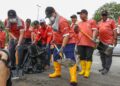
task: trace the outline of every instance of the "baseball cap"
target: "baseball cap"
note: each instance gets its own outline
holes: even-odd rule
[[[78,11],[77,14],[82,14],[80,13],[88,14],[88,11],[86,9],[82,9],[79,13]]]
[[[46,22],[44,18],[42,18],[41,20],[40,18],[40,23],[45,23]]]
[[[26,22],[31,23],[31,19],[28,18],[27,20],[26,18]]]
[[[69,18],[76,18],[78,17],[74,14]]]
[[[8,13],[8,18],[16,18],[17,16],[16,11],[14,10],[9,10]]]
[[[33,23],[33,25],[39,25],[39,21],[35,20]]]
[[[102,17],[103,16],[107,16],[108,15],[108,11],[106,10],[105,10],[101,12]]]
[[[51,17],[52,13],[56,12],[54,11],[56,10],[52,7],[47,7],[45,11],[46,17],[47,18]]]

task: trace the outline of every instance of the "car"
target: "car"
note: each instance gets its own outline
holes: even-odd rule
[[[113,51],[113,55],[118,56],[120,56],[120,36],[118,36],[118,41],[116,46]]]

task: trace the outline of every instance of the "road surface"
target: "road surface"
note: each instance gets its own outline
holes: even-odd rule
[[[99,57],[99,56],[94,55],[93,58],[94,58],[91,72],[91,77],[88,79],[83,78],[82,76],[78,76],[78,86],[120,86],[120,57],[113,57],[113,63],[111,69],[111,70],[108,74],[104,76],[99,73],[98,71],[101,67],[101,63]],[[48,74],[53,71],[52,68],[52,66],[50,69],[45,72],[38,74],[30,74],[26,75],[19,80],[13,80],[13,86],[70,86],[69,83],[69,76],[68,69],[64,67],[61,68],[63,68],[62,72],[62,76],[61,78],[53,79],[48,78]]]

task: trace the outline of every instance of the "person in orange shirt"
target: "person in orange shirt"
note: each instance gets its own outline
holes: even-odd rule
[[[100,42],[104,45],[104,44],[107,45],[115,46],[117,43],[117,33],[115,21],[112,19],[108,18],[108,13],[105,9],[104,12],[103,10],[101,14],[102,18],[101,21],[98,23],[99,37]],[[100,57],[102,62],[102,66],[103,68],[99,70],[103,75],[108,73],[110,69],[112,62],[112,57],[113,49],[112,49],[108,52],[112,52],[111,53],[107,54],[104,52],[100,50]]]
[[[75,37],[76,41],[75,51],[76,57],[77,70],[79,70],[79,55],[76,53],[78,53],[77,50],[77,42],[79,41],[78,36],[79,31],[77,29],[76,31],[76,26],[78,26],[78,22],[77,17],[74,13],[70,18],[71,18],[71,23],[72,21],[70,28],[71,26],[72,31],[73,29],[74,31],[75,32],[73,37]]]
[[[40,33],[36,35],[36,42],[41,41],[42,43],[42,47],[46,47],[48,55],[46,59],[46,64],[45,62],[46,66],[45,69],[48,69],[50,65],[50,45],[53,35],[52,27],[46,24],[46,23],[45,19],[40,19],[40,28],[38,32]]]
[[[8,13],[8,17],[5,21],[5,26],[8,31],[9,35],[9,47],[10,57],[11,65],[11,69],[15,70],[17,72],[15,76],[16,77],[22,76],[20,72],[21,70],[22,72],[22,66],[21,68],[23,60],[23,54],[22,56],[23,52],[23,48],[22,44],[24,33],[24,26],[25,28],[24,23],[24,21],[20,18],[18,16],[15,10],[9,10]]]
[[[80,73],[79,74],[79,75],[83,75],[86,79],[87,78],[90,76],[90,71],[92,63],[92,57],[94,49],[94,48],[96,45],[94,41],[97,35],[97,26],[95,20],[88,20],[88,14],[87,10],[84,9],[79,12],[76,13],[79,14],[82,21],[81,20],[78,24],[78,27],[80,31],[79,34],[79,38],[80,40],[77,47],[78,49],[78,53],[80,57],[80,64],[82,69]]]
[[[0,47],[2,50],[5,46],[6,38],[6,34],[3,30],[3,26],[0,26]]]
[[[38,39],[36,40],[37,35],[39,35],[40,34],[39,29],[40,29],[39,21],[36,20],[33,22],[33,30],[31,34],[32,43],[34,44],[34,43],[37,43],[39,46],[41,46],[41,42],[38,41],[37,40],[40,40]],[[37,41],[37,42],[36,42]]]
[[[58,14],[53,7],[47,7],[45,11],[46,17],[50,19],[53,31],[53,44],[56,45],[53,53],[54,61],[54,69],[55,69],[54,73],[50,74],[49,75],[50,78],[54,78],[62,76],[61,75],[61,63],[60,65],[59,60],[64,56],[61,56],[61,53],[64,53],[65,57],[75,63],[71,65],[69,65],[70,78],[70,82],[71,86],[76,86],[77,84],[77,79],[76,68],[77,70],[76,63],[74,53],[75,45],[75,41],[73,37],[72,36],[74,33],[74,31],[72,31],[68,22],[66,19]]]
[[[31,36],[32,30],[31,23],[31,19],[26,19],[26,25],[24,35],[24,44],[30,44],[31,42]]]
[[[74,14],[70,17],[72,22],[71,24],[71,28],[74,29],[74,25],[78,24],[77,16]]]

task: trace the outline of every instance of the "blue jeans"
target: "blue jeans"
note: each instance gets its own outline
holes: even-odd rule
[[[75,44],[68,44],[64,47],[63,52],[65,54],[66,58],[68,58],[74,61],[76,61],[75,56],[75,51],[74,53],[75,48]],[[60,59],[61,58],[59,54],[58,53],[57,49],[55,47],[53,54],[54,61],[56,61]],[[57,45],[57,46],[60,50],[61,46],[61,45]]]
[[[13,39],[12,38],[9,42],[9,46],[10,58],[11,67],[16,67],[16,59],[15,55],[17,42]],[[18,67],[21,67],[23,60],[23,46],[21,44],[20,47],[19,45],[17,49],[18,51]]]

